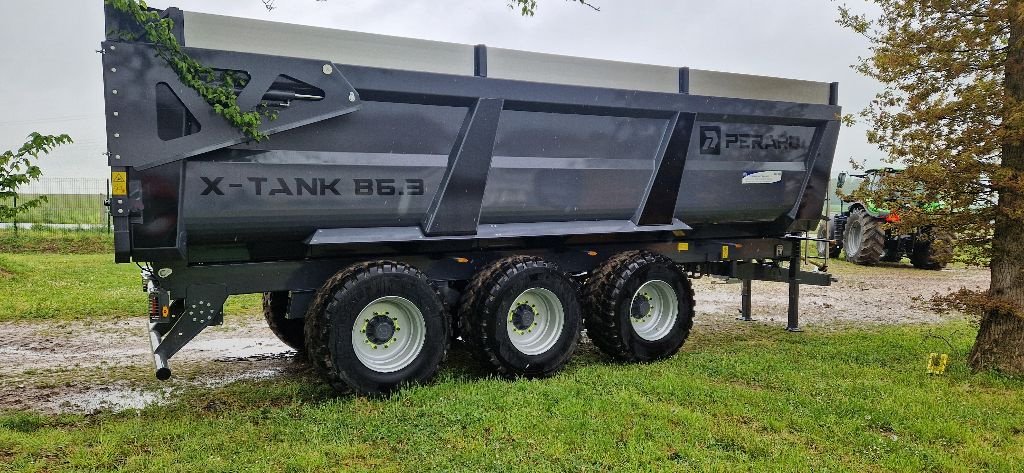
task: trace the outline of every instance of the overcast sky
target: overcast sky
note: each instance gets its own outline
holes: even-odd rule
[[[151,0],[149,5],[160,8],[174,6],[189,10],[376,33],[597,58],[840,83],[840,103],[847,114],[861,111],[879,88],[877,84],[856,74],[849,66],[868,53],[866,41],[836,24],[836,2],[824,0],[718,0],[714,2],[681,0],[590,0],[602,10],[598,12],[559,0],[541,0],[537,16],[525,19],[507,8],[505,0],[277,0],[278,8],[268,13],[260,0]],[[0,115],[0,151],[18,147],[30,131],[70,133],[75,142],[43,160],[44,175],[55,177],[106,177],[105,142],[100,58],[96,52],[103,37],[102,0],[34,0],[30,2],[6,2],[0,29],[0,61],[4,72],[0,85],[5,114]],[[842,130],[833,173],[847,169],[850,157],[876,164],[881,156],[876,148],[866,142],[863,125]],[[867,8],[856,0],[849,0],[852,6]]]

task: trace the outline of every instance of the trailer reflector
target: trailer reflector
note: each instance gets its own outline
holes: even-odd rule
[[[677,243],[677,251],[681,252],[688,251],[689,249],[689,245],[687,242]]]

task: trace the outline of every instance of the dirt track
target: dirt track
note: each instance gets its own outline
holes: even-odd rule
[[[0,409],[32,409],[53,412],[87,412],[99,409],[125,409],[159,402],[173,395],[174,390],[190,386],[218,386],[241,380],[273,377],[306,370],[287,347],[273,337],[258,314],[248,318],[229,318],[226,325],[205,331],[172,360],[177,379],[164,385],[153,382],[144,319],[109,322],[80,322],[55,324],[23,323],[0,324]],[[866,268],[839,263],[832,268],[839,281],[830,287],[802,287],[801,321],[804,328],[811,331],[832,330],[872,324],[936,323],[962,315],[935,313],[928,310],[926,302],[933,294],[966,287],[979,288],[988,285],[988,272],[984,269],[951,269],[938,272],[915,270],[904,265]],[[697,305],[696,330],[726,330],[737,325],[740,286],[706,278],[694,282]],[[786,284],[754,282],[753,293],[753,323],[785,327],[788,295]]]

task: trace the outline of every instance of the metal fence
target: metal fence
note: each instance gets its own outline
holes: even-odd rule
[[[30,229],[34,231],[67,232],[88,230],[110,232],[110,217],[103,202],[109,198],[110,180],[90,178],[43,178],[18,189],[19,196],[15,199],[7,198],[0,202],[6,206],[21,205],[30,200],[42,197],[46,199],[37,206],[18,214],[15,218],[0,222],[0,229],[8,229],[16,231]]]

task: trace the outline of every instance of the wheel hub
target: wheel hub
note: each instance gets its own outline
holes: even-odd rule
[[[565,323],[565,313],[560,299],[550,290],[538,287],[532,287],[521,293],[510,306],[507,317],[506,332],[513,346],[522,353],[528,355],[540,355],[551,349],[558,341]]]
[[[527,302],[521,302],[512,309],[510,316],[510,322],[517,331],[524,331],[530,329],[535,323],[537,314],[535,308]]]
[[[399,328],[397,324],[397,319],[389,316],[389,314],[382,314],[374,313],[374,316],[366,322],[363,332],[365,334],[367,342],[376,346],[383,345],[387,346],[393,339]]]
[[[635,333],[641,338],[648,341],[660,340],[669,334],[675,325],[679,312],[678,295],[672,285],[665,281],[659,280],[649,280],[636,291],[630,305],[630,321]]]
[[[646,293],[639,294],[632,300],[630,316],[635,319],[643,319],[649,316],[653,308],[650,295]]]

